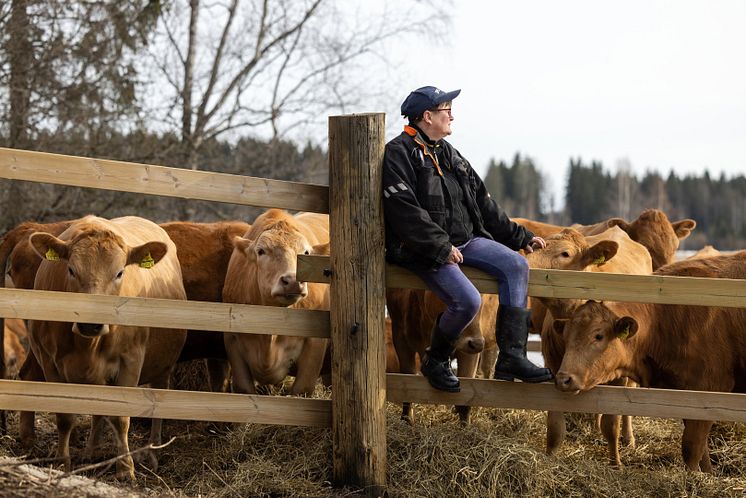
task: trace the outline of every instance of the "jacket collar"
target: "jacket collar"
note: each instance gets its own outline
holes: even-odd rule
[[[415,126],[405,125],[404,132],[411,137],[420,148],[420,149],[425,156],[429,156],[433,162],[439,175],[443,178],[443,173],[440,167],[438,159],[434,149],[441,146],[439,143],[434,143],[420,130]]]

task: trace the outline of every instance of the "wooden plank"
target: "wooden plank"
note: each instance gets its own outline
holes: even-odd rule
[[[275,425],[290,425],[331,427],[331,400],[275,396],[201,392],[90,385],[38,382],[0,380],[0,409],[13,410],[42,411],[64,413],[128,416],[152,418],[270,424]]]
[[[17,149],[0,148],[0,177],[4,178],[81,187],[86,187],[219,202],[325,213],[329,212],[329,190],[326,186],[251,177],[245,176],[134,163],[29,151]]]
[[[336,485],[350,485],[363,488],[368,496],[384,496],[386,481],[385,346],[384,341],[384,246],[382,196],[382,164],[385,130],[385,114],[379,113],[329,117],[329,126],[331,277],[331,297],[333,424],[333,477]]]
[[[746,394],[604,386],[599,386],[589,391],[575,395],[560,392],[550,383],[534,384],[478,379],[461,379],[461,393],[447,393],[434,390],[422,376],[399,374],[387,374],[387,401],[399,403],[406,401],[424,404],[437,404],[483,406],[487,407],[572,412],[599,413],[668,418],[746,422]]]
[[[636,275],[540,269],[530,269],[529,296],[541,297],[595,299],[599,300],[730,307],[746,307],[746,280],[735,279],[644,275]],[[306,281],[321,282],[329,281],[322,271],[328,267],[328,258],[323,256],[300,256],[299,261],[299,272]],[[424,288],[422,281],[410,272],[394,265],[386,265],[386,287]],[[482,293],[497,293],[497,284],[492,278],[477,269],[465,267],[464,271]]]
[[[614,301],[645,302],[655,303],[731,307],[746,307],[746,280],[734,279],[620,274],[532,269],[530,278],[529,294],[538,297],[575,298]]]
[[[0,288],[0,315],[11,318],[76,322],[119,324],[241,333],[270,334],[306,337],[330,337],[329,311],[306,310],[239,304],[96,295],[50,291]]]

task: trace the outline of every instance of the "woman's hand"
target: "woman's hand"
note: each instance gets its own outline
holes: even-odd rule
[[[523,248],[526,253],[530,253],[534,252],[534,249],[542,249],[546,247],[546,241],[542,238],[537,236],[532,238],[527,245]]]
[[[451,252],[448,258],[448,263],[452,263],[457,264],[463,263],[463,256],[459,250],[456,246],[452,246]]]

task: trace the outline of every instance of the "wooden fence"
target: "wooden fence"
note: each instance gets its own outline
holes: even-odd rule
[[[330,213],[331,257],[299,256],[298,276],[302,280],[331,283],[331,312],[218,303],[88,295],[0,288],[0,316],[30,319],[48,319],[224,331],[242,333],[332,337],[332,400],[328,400],[0,380],[0,409],[51,411],[55,412],[332,427],[334,484],[364,487],[369,495],[382,495],[386,482],[385,401],[410,402],[702,419],[746,422],[746,395],[601,386],[579,396],[559,392],[550,384],[526,384],[464,378],[460,394],[435,392],[421,376],[385,374],[384,315],[384,287],[424,288],[422,282],[406,270],[384,265],[381,195],[381,161],[384,144],[384,114],[329,117],[330,187],[122,162],[0,148],[0,174],[1,178],[324,213]],[[721,279],[623,275],[531,269],[529,291],[531,296],[746,307],[746,282]],[[481,292],[497,293],[497,283],[478,270],[467,271]]]

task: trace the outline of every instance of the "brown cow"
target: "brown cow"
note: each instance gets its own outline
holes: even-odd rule
[[[96,294],[174,299],[186,299],[175,246],[163,229],[148,220],[135,217],[126,217],[108,220],[90,215],[76,221],[58,237],[44,232],[35,232],[28,240],[40,257],[45,258],[37,272],[34,289]],[[31,349],[42,367],[46,381],[123,386],[151,385],[156,388],[168,388],[170,376],[186,337],[186,330],[117,325],[30,320],[29,334]],[[75,422],[75,415],[57,413],[58,439],[57,455],[64,460],[66,468],[70,468],[69,438]],[[129,417],[108,417],[114,427],[121,453],[129,453],[128,437]],[[134,478],[134,465],[130,455],[117,461],[118,476]],[[96,442],[96,429],[102,417],[94,417],[86,452],[93,452]],[[161,421],[153,419],[150,442],[160,444]]]
[[[187,298],[196,301],[222,302],[222,294],[227,268],[234,248],[233,239],[244,234],[250,229],[250,224],[240,221],[205,223],[181,222],[177,221],[160,225],[168,234],[176,246]],[[179,358],[179,362],[197,359],[205,359],[210,389],[215,392],[228,390],[229,370],[222,332],[188,330],[186,342]]]
[[[418,372],[417,358],[422,359],[426,348],[430,345],[432,329],[439,314],[446,310],[446,305],[430,291],[392,288],[386,290],[386,301],[392,324],[393,341],[399,362],[401,373],[414,374]],[[482,298],[482,304],[476,317],[459,336],[454,345],[455,357],[458,365],[457,374],[461,377],[475,377],[479,356],[485,345],[485,335],[491,336],[491,343],[495,343],[495,327],[498,304],[498,296],[484,294]],[[411,402],[403,403],[401,419],[411,423],[415,422]],[[470,406],[456,407],[461,421],[468,424],[470,416]]]
[[[569,320],[555,320],[555,330],[564,337],[566,351],[554,383],[560,391],[571,392],[585,391],[623,375],[632,378],[644,387],[745,393],[746,389],[746,336],[743,332],[743,325],[746,321],[746,309],[734,308],[615,302],[602,303],[590,301],[578,307]],[[734,254],[704,259],[686,260],[668,265],[653,274],[668,276],[706,276],[712,278],[746,279],[746,250]],[[712,425],[711,421],[685,420],[682,440],[682,454],[685,465],[690,470],[712,471],[707,436]]]
[[[6,364],[11,375],[15,374],[26,357],[26,349],[23,344],[27,341],[27,329],[23,320],[12,318],[6,318],[4,328],[4,352]]]
[[[611,273],[648,274],[652,273],[652,261],[649,253],[644,246],[632,240],[629,236],[616,225],[599,234],[585,237],[575,230],[570,228],[547,238],[547,247],[526,256],[532,268],[544,268]],[[541,344],[545,365],[556,373],[564,355],[564,344],[559,336],[552,333],[552,322],[554,318],[568,318],[581,301],[572,299],[534,298],[532,302],[532,311],[546,307],[550,313],[545,318],[540,312],[532,314],[538,322],[543,323],[541,332],[542,340]],[[620,417],[616,415],[602,415],[599,422],[600,428],[608,443],[610,462],[614,465],[621,466],[618,441],[620,433],[619,424],[622,419],[622,439],[627,445],[634,446],[634,438],[630,416]],[[548,412],[547,423],[547,454],[555,453],[563,441],[565,433],[565,423],[564,414],[560,412]],[[623,385],[627,384],[627,379],[617,379],[613,383]],[[616,243],[616,249],[612,251],[613,246],[609,241]],[[602,252],[599,248],[606,247],[606,252]]]
[[[32,289],[36,272],[41,261],[34,251],[27,243],[29,236],[36,231],[45,231],[54,235],[58,235],[70,225],[71,221],[65,221],[43,224],[28,221],[20,224],[7,232],[0,243],[0,263],[4,269],[6,275],[2,281],[7,288]],[[26,380],[43,380],[43,374],[40,367],[32,354],[26,354],[19,372],[19,377]],[[34,419],[33,412],[21,412],[21,438],[28,446],[33,438],[33,429]],[[0,356],[0,378],[6,378],[5,353]],[[2,410],[0,417],[0,428],[4,434],[6,430],[6,413]],[[0,334],[4,334],[5,328],[2,324],[4,319],[0,316]],[[0,344],[5,345],[4,339],[0,338]]]
[[[282,210],[270,209],[257,218],[244,237],[235,238],[235,247],[228,267],[223,293],[223,302],[307,309],[329,309],[329,289],[327,284],[301,282],[296,279],[297,255],[328,252],[329,224],[327,214],[301,213],[293,216]],[[295,379],[290,390],[291,394],[311,394],[320,375],[329,339],[261,334],[238,334],[226,333],[224,337],[226,349],[231,366],[234,390],[243,393],[256,393],[255,381],[261,385],[279,384],[291,371],[291,366],[297,368]]]

